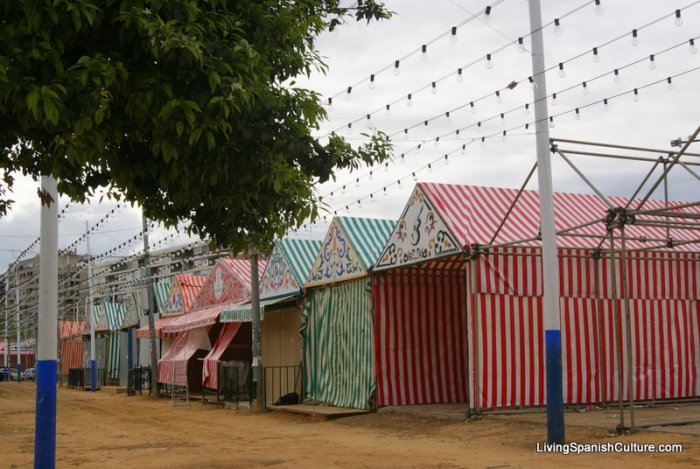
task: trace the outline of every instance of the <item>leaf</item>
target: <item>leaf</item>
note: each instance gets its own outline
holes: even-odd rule
[[[38,88],[33,89],[27,96],[26,101],[28,108],[32,113],[35,119],[39,121],[40,115],[40,111],[39,104],[40,96]]]
[[[178,121],[176,125],[176,129],[178,137],[179,136],[181,136],[184,130],[184,125],[185,125],[183,121]]]
[[[44,99],[43,101],[44,113],[48,121],[54,125],[58,124],[59,113],[58,109],[53,100],[49,99]]]

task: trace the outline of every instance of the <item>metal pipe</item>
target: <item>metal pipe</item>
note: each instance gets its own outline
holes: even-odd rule
[[[605,405],[606,401],[604,392],[603,379],[607,378],[607,372],[604,359],[603,361],[603,339],[604,335],[602,315],[602,300],[600,296],[600,270],[601,256],[594,257],[594,276],[595,311],[597,323],[598,357],[598,366],[599,374],[598,385],[600,400],[601,404]]]
[[[638,209],[628,211],[629,214],[638,215],[652,215],[657,213],[666,211],[669,209],[676,210],[700,206],[700,202],[690,202],[688,203],[674,205],[668,208],[664,207],[655,208],[642,210]]]
[[[613,306],[613,319],[615,335],[615,359],[617,367],[618,399],[618,407],[620,415],[620,423],[619,428],[624,430],[625,426],[624,419],[623,388],[622,339],[619,321],[621,319],[617,297],[617,277],[616,273],[617,269],[616,264],[613,260],[611,263],[611,278]],[[614,250],[614,238],[610,237],[611,250]]]
[[[673,219],[674,218],[685,219],[689,219],[700,220],[700,213],[686,212],[662,211],[652,214],[640,214],[636,217],[639,221],[641,216],[660,217],[665,217]]]
[[[655,153],[673,154],[676,153],[672,150],[660,149],[656,149],[644,147],[626,146],[627,145],[610,144],[586,141],[567,139],[553,138],[552,141],[559,142],[577,144],[589,146],[597,146],[604,147],[639,151]],[[687,153],[687,155],[692,156],[700,156],[700,154],[694,153]]]
[[[596,194],[610,209],[614,208],[613,204],[609,200],[579,169],[572,163],[564,153],[554,146],[554,150],[577,174]]]
[[[626,321],[625,330],[627,342],[627,377],[629,398],[630,418],[630,431],[633,432],[635,427],[634,412],[634,366],[632,352],[631,320],[627,276],[625,234],[625,224],[620,227],[621,233],[621,246],[620,250],[621,260],[621,285],[623,293],[623,303]]]
[[[680,164],[683,168],[697,179],[700,180],[700,176],[688,167],[689,165],[688,163],[679,161],[678,164]]]
[[[148,305],[148,312],[147,316],[149,331],[150,360],[151,376],[151,384],[149,392],[150,396],[155,399],[159,398],[160,392],[158,387],[157,372],[158,359],[155,332],[155,304],[153,296],[153,292],[151,274],[149,243],[149,232],[148,219],[142,210],[142,223],[145,279]]]
[[[57,337],[58,323],[57,319],[58,287],[58,203],[57,181],[53,177],[43,176],[41,180],[41,192],[44,196],[41,206],[40,239],[39,300],[39,315],[37,343],[35,426],[34,451],[34,466],[41,468],[55,468],[56,430],[56,386],[57,364]]]
[[[529,0],[529,10],[531,37],[533,78],[535,86],[534,91],[535,124],[537,155],[538,185],[542,239],[542,258],[544,285],[543,310],[545,337],[547,408],[547,438],[549,443],[563,443],[565,435],[561,351],[561,331],[559,307],[559,284],[556,245],[556,234],[554,212],[549,136],[544,47],[540,0]]]
[[[645,197],[641,200],[639,204],[635,209],[639,211],[655,191],[658,186],[679,159],[683,156],[689,147],[693,140],[695,140],[700,132],[700,127],[698,127],[681,149],[673,158],[670,163],[665,168],[663,173],[653,186],[650,189]]]
[[[521,186],[516,196],[508,208],[494,234],[488,244],[493,244],[498,235],[502,229],[504,225],[521,196],[525,188],[535,171],[537,167],[537,161],[535,163],[529,172],[525,180]]]
[[[254,394],[253,398],[263,411],[265,407],[265,402],[260,402],[261,396],[264,396],[261,389],[262,385],[262,351],[260,321],[259,279],[258,266],[259,255],[257,251],[252,251],[250,255],[251,295],[252,336],[252,361],[254,388]]]
[[[580,155],[594,157],[617,159],[634,161],[647,162],[656,162],[657,159],[652,158],[623,155],[611,154],[607,153],[587,152],[568,149],[562,149],[561,151],[571,155]],[[689,165],[694,166],[700,166],[700,162],[685,162]]]
[[[96,319],[94,313],[94,302],[92,286],[92,265],[89,230],[87,221],[85,222],[86,234],[87,268],[88,295],[87,300],[87,313],[90,320],[90,386],[91,392],[96,392],[96,336],[95,332],[96,326]]]
[[[649,179],[660,163],[660,162],[665,161],[662,156],[656,160],[654,164],[647,173],[633,194],[626,203],[624,209],[628,209],[632,203]]]

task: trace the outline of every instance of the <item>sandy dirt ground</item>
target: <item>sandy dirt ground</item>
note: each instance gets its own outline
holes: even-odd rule
[[[657,453],[564,455],[536,453],[536,444],[544,439],[544,429],[541,423],[494,416],[471,422],[438,419],[422,416],[385,413],[364,415],[321,422],[310,417],[276,413],[257,414],[193,402],[190,408],[171,408],[168,400],[102,392],[92,393],[59,387],[57,420],[57,468],[163,468],[312,467],[490,468],[546,467],[628,467],[634,469],[680,467],[697,467],[700,463],[700,437],[696,435],[647,432],[624,436],[611,436],[606,428],[567,425],[567,440],[582,443],[623,441],[641,443],[682,443],[684,448],[681,454],[661,454]],[[25,468],[33,465],[35,386],[31,383],[11,383],[0,383],[0,468]]]

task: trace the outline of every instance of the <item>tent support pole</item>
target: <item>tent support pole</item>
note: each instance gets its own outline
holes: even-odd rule
[[[627,367],[628,371],[627,375],[629,399],[630,417],[630,432],[633,432],[635,427],[634,416],[634,402],[635,398],[634,387],[634,374],[632,350],[631,320],[629,298],[629,294],[628,290],[625,242],[625,224],[620,227],[621,233],[621,285],[623,292],[624,310],[626,322],[625,329],[627,344]]]
[[[623,381],[622,346],[623,348],[620,323],[621,315],[618,302],[617,287],[617,267],[614,258],[611,262],[611,282],[613,305],[613,318],[615,337],[615,359],[617,371],[618,404],[618,408],[620,415],[620,422],[617,429],[620,433],[624,432],[625,427],[624,410]],[[610,232],[611,236],[610,238],[611,250],[614,250],[614,239],[612,235],[613,230],[611,228]]]
[[[524,181],[514,199],[511,203],[503,217],[499,225],[495,231],[489,243],[487,244],[493,244],[498,235],[512,212],[512,211],[520,198],[537,167],[537,163],[536,161]]]
[[[553,146],[554,151],[571,167],[574,171],[595,193],[603,203],[609,207],[607,208],[613,208],[613,205],[603,193],[581,172],[566,155],[555,146]]]
[[[690,170],[689,165],[688,163],[679,161],[678,164],[697,179],[700,180],[700,176],[691,169]]]
[[[481,372],[481,359],[479,335],[480,331],[479,329],[480,303],[475,297],[473,315],[474,335],[473,340],[475,357],[474,358],[474,407],[476,415],[479,415],[481,411],[481,382],[480,378]],[[470,261],[472,272],[470,280],[469,296],[471,296],[476,284],[476,275],[478,275],[478,270],[477,266],[478,260],[478,246],[477,250],[472,257]]]
[[[551,139],[556,142],[561,142],[589,146],[595,146],[612,148],[630,150],[653,153],[666,153],[675,154],[675,152],[670,152],[666,149],[658,149],[643,147],[639,147],[622,145],[601,143],[596,142],[584,141],[568,139],[556,138]],[[700,156],[700,153],[685,153],[686,155],[691,156]]]
[[[603,381],[607,376],[607,371],[603,357],[603,339],[604,335],[603,331],[602,304],[600,282],[601,255],[599,251],[594,251],[593,255],[594,265],[595,312],[597,324],[598,366],[598,378],[597,382],[600,402],[604,407],[606,401],[604,393],[605,389]]]
[[[680,151],[676,153],[670,161],[666,164],[663,172],[657,181],[652,186],[636,208],[638,212],[644,205],[655,191],[661,182],[665,180],[667,175],[674,166],[686,152],[692,142],[697,138],[700,133],[700,127],[698,127],[692,135],[688,139]]]

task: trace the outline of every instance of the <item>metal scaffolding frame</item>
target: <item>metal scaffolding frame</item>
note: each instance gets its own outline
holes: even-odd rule
[[[619,422],[617,432],[631,432],[650,425],[636,426],[634,413],[635,401],[633,381],[633,361],[630,319],[630,298],[627,281],[627,260],[636,253],[655,251],[673,252],[674,247],[697,244],[698,258],[700,262],[700,213],[686,210],[700,207],[700,200],[669,206],[668,174],[677,166],[700,181],[700,175],[691,168],[700,166],[700,153],[692,153],[687,150],[700,133],[699,126],[679,151],[555,138],[550,139],[552,154],[559,156],[605,205],[608,209],[598,218],[556,231],[558,237],[585,237],[599,240],[596,248],[590,251],[591,258],[595,260],[595,312],[599,337],[602,333],[600,278],[600,260],[604,258],[611,261],[613,308],[615,332],[614,348],[617,371]],[[573,162],[569,155],[616,159],[652,163],[652,166],[642,179],[624,207],[615,206],[604,194]],[[490,249],[497,248],[524,246],[540,239],[539,233],[535,236],[507,242],[496,242],[498,236],[521,197],[536,168],[535,162],[487,245],[472,245],[471,259],[488,254]],[[625,228],[632,225],[665,229],[665,238],[636,237],[627,235]],[[664,208],[644,208],[649,199],[663,184]],[[626,352],[627,375],[629,426],[625,422],[625,404],[623,392],[624,371],[622,362]],[[581,234],[580,229],[600,224],[605,227],[606,235]],[[694,234],[683,240],[674,240],[669,233],[672,229]],[[598,340],[598,369],[606,367],[602,358],[602,343]],[[646,246],[628,250],[629,241],[643,242]],[[601,404],[606,404],[604,394],[600,388]],[[651,186],[643,193],[644,188],[651,182]],[[616,291],[619,277],[620,291]],[[477,393],[480,385],[477,379],[476,388]],[[599,389],[603,384],[599,378],[598,383]],[[653,157],[648,154],[663,155]],[[666,426],[672,423],[659,423]]]

